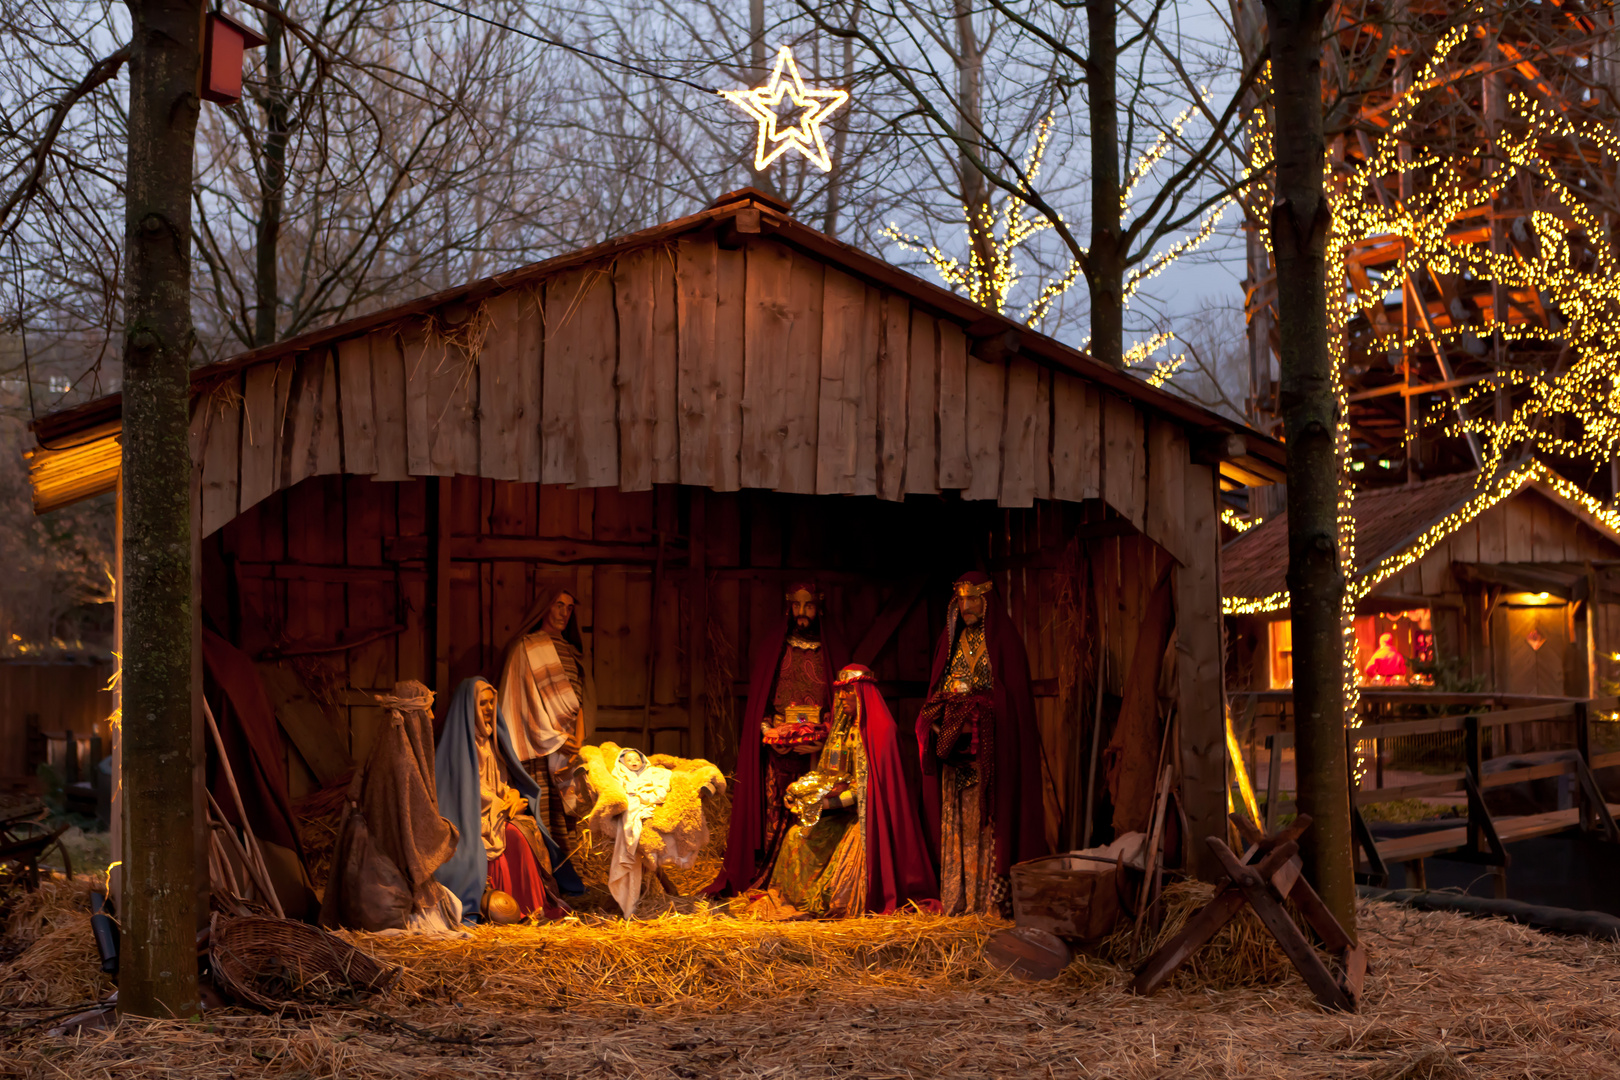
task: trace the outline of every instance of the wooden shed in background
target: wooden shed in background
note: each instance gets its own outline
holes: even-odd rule
[[[600,736],[730,762],[754,639],[781,611],[784,584],[812,575],[904,721],[920,706],[951,580],[976,565],[990,571],[1030,650],[1043,735],[1049,833],[1070,843],[1101,655],[1105,697],[1117,701],[1131,678],[1172,697],[1149,702],[1147,724],[1176,713],[1181,804],[1195,834],[1223,832],[1226,807],[1217,515],[1218,488],[1280,479],[1281,448],[1219,417],[801,225],[770,197],[745,189],[688,218],[286,341],[195,371],[192,433],[202,618],[258,661],[282,722],[294,799],[363,758],[382,714],[369,694],[409,676],[447,694],[466,675],[498,675],[499,654],[536,594],[561,583],[574,590],[598,692]],[[44,510],[116,485],[120,401],[113,396],[38,423],[42,448],[31,457],[36,507]],[[1172,583],[1176,645],[1133,665],[1142,617],[1159,582]],[[1164,657],[1176,663],[1174,681],[1157,678]]]
[[[1610,694],[1620,666],[1620,516],[1541,463],[1530,461],[1484,479],[1470,472],[1419,483],[1357,492],[1353,506],[1358,571],[1350,584],[1358,594],[1356,628],[1359,670],[1364,670],[1384,633],[1414,665],[1415,684],[1523,697],[1593,697]],[[1285,690],[1292,682],[1286,575],[1286,513],[1249,530],[1227,544],[1222,555],[1226,610],[1231,623],[1229,689],[1250,691]]]

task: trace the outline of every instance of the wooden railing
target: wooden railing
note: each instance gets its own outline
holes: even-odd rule
[[[1464,769],[1412,784],[1351,788],[1351,805],[1355,847],[1359,850],[1357,877],[1365,883],[1385,884],[1389,861],[1405,863],[1411,886],[1423,888],[1423,858],[1437,857],[1486,865],[1496,874],[1498,895],[1505,891],[1506,843],[1546,835],[1574,826],[1603,833],[1609,840],[1620,842],[1620,830],[1615,821],[1620,805],[1611,805],[1595,779],[1594,770],[1620,764],[1620,751],[1593,754],[1591,744],[1591,714],[1616,710],[1617,699],[1561,700],[1499,710],[1354,726],[1346,729],[1347,755],[1355,761],[1358,747],[1371,743],[1376,757],[1384,740],[1427,735],[1462,733]],[[1575,758],[1484,773],[1486,733],[1515,725],[1550,722],[1573,724]],[[1446,827],[1380,842],[1374,838],[1359,808],[1372,804],[1403,799],[1450,795],[1466,795],[1468,816],[1464,827]],[[1494,819],[1485,805],[1483,790],[1570,774],[1577,778],[1576,806],[1569,810]],[[1283,752],[1294,744],[1293,732],[1282,732],[1265,738],[1269,759],[1264,827],[1270,832],[1281,814],[1293,812],[1293,804],[1279,801]],[[1458,704],[1447,695],[1430,697],[1424,704]]]

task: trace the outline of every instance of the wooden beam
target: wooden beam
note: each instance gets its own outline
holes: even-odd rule
[[[1175,570],[1175,603],[1178,649],[1177,667],[1181,795],[1192,835],[1183,842],[1192,870],[1203,880],[1212,881],[1221,873],[1219,863],[1203,839],[1225,837],[1227,786],[1225,736],[1225,702],[1217,505],[1218,495],[1213,468],[1191,463],[1186,468],[1185,544],[1188,562]]]
[[[567,565],[601,563],[610,564],[654,564],[658,556],[658,545],[633,542],[599,541],[569,538],[542,538],[452,535],[445,532],[448,557],[456,561],[528,561]],[[429,537],[384,537],[384,562],[403,562],[422,560],[432,557],[433,539]],[[685,538],[666,538],[664,549],[666,561],[681,558],[686,544]]]
[[[851,662],[870,665],[878,653],[889,641],[908,615],[921,595],[925,579],[919,578],[904,586],[892,597],[869,626],[866,632],[851,654]]]
[[[441,711],[448,707],[450,688],[450,651],[451,531],[453,511],[452,489],[453,477],[438,477],[429,480],[432,499],[430,509],[435,532],[432,538],[430,566],[430,585],[433,609],[432,613],[434,670],[433,686]]]
[[[691,536],[687,572],[688,643],[687,656],[689,671],[688,725],[691,757],[703,758],[706,751],[706,658],[708,611],[706,568],[706,490],[694,487],[690,492],[689,521],[688,530]]]

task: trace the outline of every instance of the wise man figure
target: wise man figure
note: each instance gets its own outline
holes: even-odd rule
[[[1008,873],[1012,863],[1046,855],[1039,740],[1027,656],[1020,634],[994,596],[993,582],[985,573],[971,572],[957,580],[932,668],[929,697],[917,719],[919,750],[927,790],[937,781],[937,802],[928,797],[932,829],[939,837],[940,900],[946,914],[1009,912]]]
[[[748,696],[739,735],[736,775],[724,868],[708,890],[711,894],[738,893],[767,882],[785,834],[794,820],[783,802],[789,786],[807,771],[820,751],[829,726],[834,679],[847,658],[841,640],[824,617],[824,598],[813,582],[792,585],[785,594],[785,616],[756,642]]]
[[[577,823],[566,813],[560,787],[571,759],[594,730],[595,691],[577,620],[575,596],[564,588],[541,596],[519,624],[519,631],[507,647],[499,691],[501,713],[508,723],[514,750],[526,771],[536,779],[540,792],[535,815],[566,854],[578,848]],[[556,880],[566,894],[583,893],[583,883],[566,857],[555,865]]]
[[[909,903],[930,910],[939,909],[937,878],[929,853],[919,800],[907,777],[897,726],[869,667],[849,664],[837,674],[831,727],[815,766],[788,787],[786,801],[796,820],[786,833],[770,877],[767,907],[784,915],[843,916],[892,912]]]

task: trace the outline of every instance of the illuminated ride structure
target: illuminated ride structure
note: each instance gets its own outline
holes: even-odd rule
[[[1337,7],[1323,71],[1336,240],[1329,245],[1329,273],[1343,272],[1344,304],[1329,320],[1343,375],[1351,460],[1358,489],[1411,482],[1494,466],[1532,454],[1603,500],[1620,494],[1620,469],[1614,465],[1620,414],[1620,284],[1616,283],[1620,85],[1614,10],[1602,0],[1492,0],[1469,7],[1437,0],[1348,0]],[[1245,288],[1250,360],[1249,415],[1256,427],[1280,435],[1276,272],[1261,229],[1270,200],[1269,190],[1248,196],[1248,273]],[[1264,121],[1250,132],[1259,165],[1270,151]],[[1240,37],[1257,42],[1256,12],[1239,12]],[[1250,514],[1268,517],[1281,507],[1261,506],[1257,497]]]

